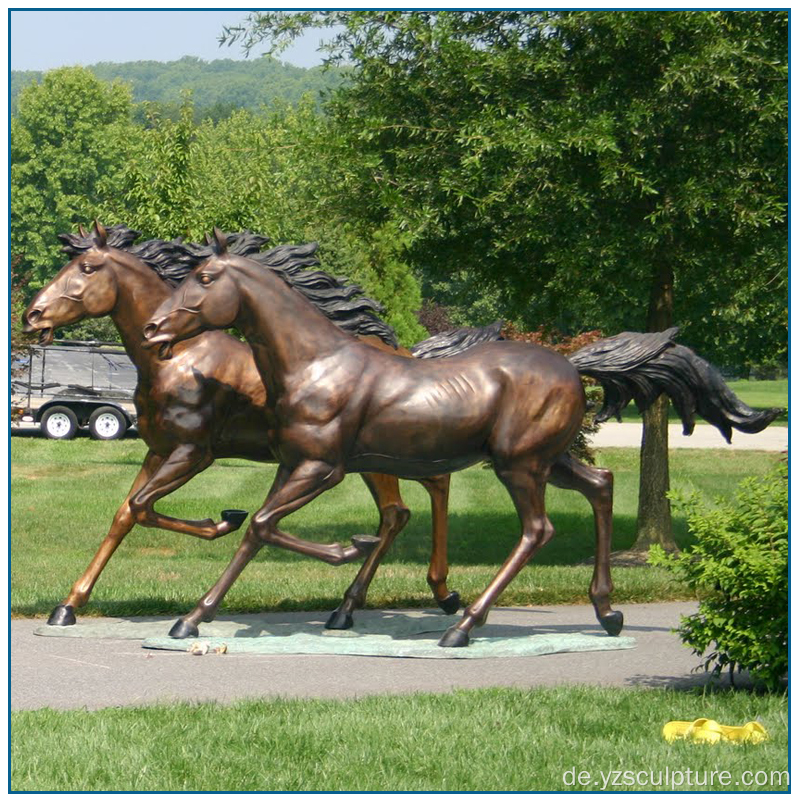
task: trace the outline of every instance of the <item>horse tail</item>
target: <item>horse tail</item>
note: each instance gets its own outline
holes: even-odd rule
[[[767,427],[784,409],[755,410],[740,400],[727,385],[719,371],[687,347],[675,343],[678,327],[656,333],[625,332],[596,342],[575,352],[568,358],[580,374],[597,379],[604,391],[604,403],[595,420],[601,422],[614,416],[619,420],[621,412],[632,399],[643,413],[662,393],[667,393],[682,421],[684,436],[693,433],[696,413],[718,429],[730,444],[733,428],[746,433],[756,433]]]
[[[410,350],[413,356],[420,359],[441,358],[452,356],[463,352],[481,343],[495,341],[502,339],[501,331],[503,326],[503,321],[498,321],[490,325],[479,328],[465,327],[435,335],[416,344]]]

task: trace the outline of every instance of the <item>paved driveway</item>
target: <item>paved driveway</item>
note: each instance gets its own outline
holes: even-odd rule
[[[11,709],[40,708],[97,708],[177,700],[229,702],[240,698],[285,696],[290,697],[344,698],[383,693],[445,692],[458,688],[501,686],[528,687],[562,684],[587,684],[609,686],[681,687],[708,681],[706,673],[693,671],[700,662],[670,629],[678,624],[680,615],[694,612],[694,603],[617,605],[626,615],[624,634],[636,638],[636,649],[539,656],[457,660],[314,655],[215,655],[195,656],[182,652],[144,650],[136,640],[40,637],[32,632],[45,621],[29,619],[11,621]],[[529,635],[532,631],[597,633],[598,628],[590,605],[494,609],[479,636]],[[273,622],[319,619],[324,613],[264,614]],[[174,620],[164,619],[165,632]]]

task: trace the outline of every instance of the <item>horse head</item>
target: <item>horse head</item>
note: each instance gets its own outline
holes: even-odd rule
[[[173,295],[162,303],[144,327],[144,347],[150,348],[158,345],[160,358],[170,358],[175,342],[193,337],[205,329],[230,327],[235,321],[239,312],[239,290],[229,266],[231,258],[236,257],[229,254],[227,236],[215,227],[213,242],[214,254],[192,270],[176,290]]]
[[[117,280],[114,270],[109,267],[113,249],[109,243],[109,232],[96,220],[90,235],[80,226],[78,234],[62,234],[58,237],[65,243],[63,249],[74,257],[61,269],[53,280],[37,293],[23,315],[25,332],[40,331],[40,344],[51,344],[55,329],[81,320],[86,317],[99,317],[109,314],[117,302]],[[111,232],[115,239],[130,241],[138,237],[138,233],[117,225]]]

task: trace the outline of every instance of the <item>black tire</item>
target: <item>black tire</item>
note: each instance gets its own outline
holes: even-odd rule
[[[89,431],[92,438],[96,440],[108,441],[118,439],[123,437],[127,428],[127,421],[122,413],[114,407],[100,407],[91,414],[89,421]]]
[[[40,425],[43,435],[47,438],[57,440],[66,440],[74,438],[79,427],[77,418],[73,411],[67,407],[63,406],[53,406],[44,413],[41,419]]]

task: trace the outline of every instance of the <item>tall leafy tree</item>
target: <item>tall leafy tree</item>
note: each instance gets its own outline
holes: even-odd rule
[[[355,66],[350,83],[338,91],[328,109],[360,163],[341,187],[340,198],[354,218],[391,222],[409,234],[409,258],[430,276],[442,279],[465,268],[500,292],[511,315],[531,324],[550,323],[572,331],[582,328],[660,330],[677,323],[682,327],[682,341],[724,365],[785,358],[787,343],[787,138],[788,18],[787,11],[598,11],[360,11],[255,12],[244,27],[223,32],[223,41],[241,40],[246,49],[267,38],[278,48],[310,26],[340,26],[327,46],[330,61],[345,59]],[[643,443],[638,546],[673,545],[666,492],[669,487],[665,407],[659,403],[647,416]]]
[[[28,290],[40,288],[63,260],[56,234],[85,221],[95,213],[102,195],[114,192],[114,182],[128,150],[137,141],[132,124],[130,90],[123,85],[103,83],[84,68],[71,67],[47,72],[41,83],[31,83],[20,93],[18,113],[10,123],[10,250],[20,261],[18,270],[28,278]]]

